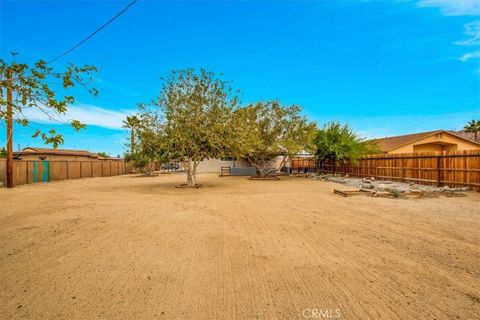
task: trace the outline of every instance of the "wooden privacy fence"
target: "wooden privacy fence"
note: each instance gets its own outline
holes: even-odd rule
[[[85,161],[67,161],[55,160],[51,161],[33,160],[14,160],[13,165],[13,174],[14,186],[25,184],[63,180],[84,178],[97,177],[105,177],[119,175],[129,173],[132,167],[131,163],[126,163],[123,161],[107,160]],[[0,182],[6,183],[6,161],[2,159],[0,162]]]
[[[429,185],[458,187],[461,186],[468,186],[474,190],[480,191],[480,150],[474,150],[472,151],[461,151],[437,153],[420,153],[381,155],[373,155],[362,158],[357,164],[336,162],[335,166],[331,160],[325,162],[322,172],[333,173],[346,174],[357,177],[374,177],[375,179],[415,183]],[[307,168],[316,167],[315,159],[307,159],[299,158],[292,160],[292,168],[298,172],[307,164]]]

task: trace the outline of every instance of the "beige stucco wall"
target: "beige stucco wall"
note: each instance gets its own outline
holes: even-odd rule
[[[222,161],[219,159],[207,159],[205,160],[200,162],[197,168],[197,172],[200,173],[220,173],[222,165],[223,166],[228,166],[232,167],[234,166],[234,162],[232,161]],[[238,167],[244,167],[248,166],[247,162],[246,162],[242,160],[237,160],[236,162],[235,160],[235,166]]]
[[[466,150],[476,150],[480,149],[479,145],[457,137],[453,135],[444,132],[440,135],[436,134],[403,146],[394,149],[388,152],[388,154],[399,153],[427,152],[455,151]]]
[[[222,161],[219,159],[208,159],[200,162],[197,168],[197,173],[221,173],[221,166],[240,167],[248,167],[249,165],[247,161],[241,159],[234,162],[232,161]],[[281,162],[283,160],[279,157],[274,160],[270,161],[266,167],[276,168],[278,169]]]

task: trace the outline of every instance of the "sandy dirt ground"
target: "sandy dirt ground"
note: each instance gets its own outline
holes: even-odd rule
[[[154,177],[121,176],[67,181],[19,187],[13,190],[0,189],[0,319],[480,319],[480,193],[469,193],[464,197],[421,199],[391,199],[357,196],[345,198],[331,194],[338,184],[285,176],[279,181],[250,181],[242,177],[219,178],[215,175],[199,175],[198,182],[205,185],[199,190],[173,188],[184,180],[184,175],[173,174]]]

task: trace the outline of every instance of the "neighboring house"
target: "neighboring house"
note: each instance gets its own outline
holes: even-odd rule
[[[222,157],[218,159],[211,158],[213,159],[208,159],[204,160],[199,163],[197,168],[197,172],[202,173],[217,173],[221,172],[221,167],[248,167],[249,165],[247,161],[243,160],[239,160],[233,157]]]
[[[218,173],[222,172],[222,167],[239,168],[247,168],[252,167],[247,159],[237,159],[233,157],[222,157],[218,159],[213,158],[204,160],[200,162],[197,168],[197,173]],[[277,157],[269,163],[268,167],[274,168],[278,169],[281,162],[281,158]]]
[[[480,143],[467,138],[453,131],[439,130],[431,131],[406,135],[389,137],[379,139],[375,139],[379,148],[383,153],[388,154],[404,153],[427,152],[457,151],[464,150],[475,150],[480,149]]]
[[[38,160],[77,161],[107,160],[119,160],[115,158],[100,158],[95,154],[88,151],[82,150],[55,149],[28,147],[20,151],[14,152],[14,158],[20,160]]]

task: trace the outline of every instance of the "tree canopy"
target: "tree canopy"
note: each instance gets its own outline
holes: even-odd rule
[[[70,88],[80,85],[88,90],[93,95],[99,94],[95,88],[89,88],[88,85],[93,79],[91,74],[97,70],[95,66],[89,65],[78,67],[69,63],[63,71],[56,71],[43,60],[39,60],[32,65],[16,62],[16,53],[12,53],[13,58],[10,63],[0,58],[0,119],[6,119],[9,114],[7,110],[8,103],[5,95],[7,86],[11,88],[13,94],[13,100],[11,105],[13,116],[16,122],[24,126],[29,126],[28,111],[32,109],[42,113],[50,120],[59,121],[58,117],[66,112],[68,107],[75,102],[74,96],[65,94]],[[46,144],[52,144],[55,149],[64,141],[62,135],[51,129],[47,132],[36,129],[33,137],[41,137]],[[78,131],[86,126],[79,121],[74,119],[69,119],[71,126]],[[62,90],[54,90],[53,86],[57,84]],[[58,91],[62,91],[64,94],[58,94]]]
[[[355,163],[364,155],[376,153],[379,151],[375,141],[366,139],[358,135],[346,124],[342,125],[338,122],[332,122],[325,124],[322,128],[318,130],[314,140],[315,148],[315,156],[321,167],[327,159],[333,160],[334,165],[336,161],[351,161]]]
[[[158,113],[152,112],[144,112],[136,116],[132,116],[135,124],[132,128],[132,132],[134,132],[137,139],[132,150],[132,157],[135,167],[139,168],[143,168],[147,170],[147,174],[150,174],[153,168],[155,162],[165,163],[170,162],[173,156],[172,152],[167,147],[167,138],[165,132],[165,124],[160,121],[160,117]]]
[[[260,102],[246,106],[235,111],[233,119],[236,134],[232,142],[232,152],[235,156],[248,159],[251,164],[257,168],[257,175],[263,177],[276,168],[273,168],[272,160],[279,156],[290,157],[310,148],[313,137],[316,127],[314,123],[308,122],[306,118],[300,114],[301,108],[295,105],[289,106],[285,106],[275,100],[274,101]]]
[[[101,151],[96,153],[98,155],[96,156],[108,158],[111,156],[106,152]]]
[[[142,111],[141,128],[149,128],[142,133],[138,132],[138,144],[142,144],[160,152],[162,157],[182,161],[187,177],[187,186],[196,186],[196,172],[199,162],[205,159],[219,157],[228,151],[228,142],[233,133],[233,128],[229,125],[233,111],[237,107],[238,99],[228,82],[221,79],[212,72],[208,72],[202,69],[198,72],[193,69],[174,71],[165,79],[160,95],[153,103],[160,108],[155,116],[148,112]],[[153,145],[153,141],[161,141],[160,145]],[[156,119],[144,127],[142,125],[153,119]],[[147,106],[143,105],[141,109],[145,110]]]

